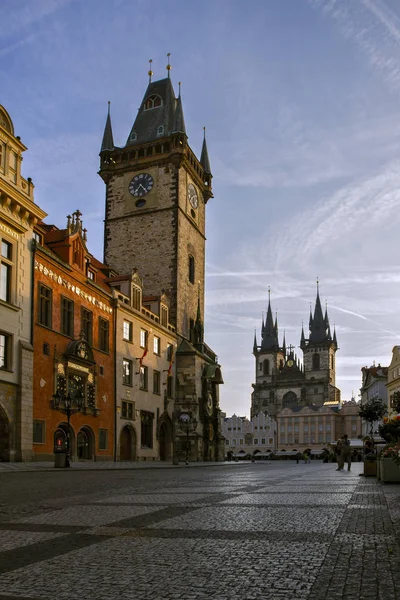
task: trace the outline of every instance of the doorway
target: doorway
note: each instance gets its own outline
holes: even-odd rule
[[[131,426],[127,425],[122,429],[120,436],[120,461],[136,461],[136,434],[134,430]]]
[[[93,460],[93,436],[91,430],[88,428],[84,427],[77,433],[77,456],[78,460]]]

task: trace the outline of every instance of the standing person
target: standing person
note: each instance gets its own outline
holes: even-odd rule
[[[344,463],[342,464],[341,460],[342,440],[340,439],[339,438],[336,444],[335,451],[335,453],[336,457],[338,466],[336,470],[338,471],[343,470]]]
[[[345,434],[342,436],[341,453],[341,467],[343,471],[344,463],[347,462],[348,469],[346,470],[350,471],[351,469],[351,450],[350,441],[348,440],[348,436],[349,435]]]

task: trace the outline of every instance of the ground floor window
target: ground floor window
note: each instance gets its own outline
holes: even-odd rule
[[[45,441],[45,421],[43,420],[34,420],[33,423],[33,443],[38,444],[43,444]]]
[[[106,429],[99,429],[99,450],[107,450],[108,446],[108,430]]]

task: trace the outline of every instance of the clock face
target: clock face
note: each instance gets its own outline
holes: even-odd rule
[[[128,188],[130,193],[135,197],[140,197],[144,196],[149,193],[153,189],[154,181],[151,175],[147,173],[141,173],[132,178],[129,184]]]
[[[189,201],[192,207],[192,208],[196,209],[198,206],[198,198],[197,194],[196,189],[193,184],[189,184],[187,192]]]
[[[294,363],[292,360],[288,360],[287,363],[286,363],[288,367],[292,367]]]

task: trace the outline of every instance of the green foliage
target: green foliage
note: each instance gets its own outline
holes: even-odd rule
[[[372,431],[373,423],[383,418],[387,413],[387,408],[381,399],[372,398],[359,407],[359,414],[363,420],[364,420],[370,425],[371,433]]]
[[[379,426],[379,434],[386,442],[391,443],[396,443],[400,438],[400,421],[396,420],[391,420],[384,424]]]

